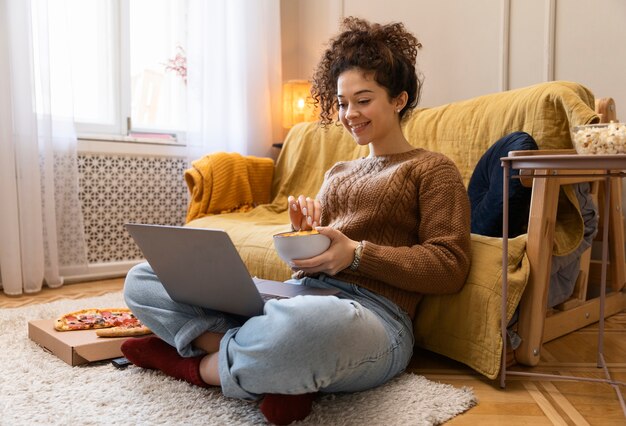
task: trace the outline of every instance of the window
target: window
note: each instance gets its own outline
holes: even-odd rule
[[[117,135],[124,135],[130,132],[167,133],[181,134],[185,128],[186,89],[184,75],[168,67],[169,60],[179,55],[179,59],[184,59],[186,28],[186,1],[152,0],[67,0],[67,11],[62,6],[63,2],[47,2],[51,33],[50,45],[51,63],[55,61],[54,52],[60,49],[69,49],[75,125],[79,133],[95,133]],[[58,45],[62,37],[54,37],[60,31],[69,31],[70,46]]]

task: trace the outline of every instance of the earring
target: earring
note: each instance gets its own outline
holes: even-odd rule
[[[401,109],[397,109],[396,112],[396,113],[400,113]]]

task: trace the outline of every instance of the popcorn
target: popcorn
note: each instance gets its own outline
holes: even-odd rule
[[[598,155],[609,154],[626,154],[626,124],[612,122],[607,124],[599,124],[578,126],[571,128],[572,143],[578,154],[594,154]]]

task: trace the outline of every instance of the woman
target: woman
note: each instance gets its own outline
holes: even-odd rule
[[[412,320],[422,294],[456,292],[463,286],[470,262],[470,206],[465,189],[455,164],[442,155],[413,147],[402,134],[401,119],[418,104],[421,85],[414,68],[419,41],[400,24],[380,25],[349,17],[343,21],[343,30],[330,44],[314,74],[313,95],[321,107],[322,125],[332,124],[335,113],[359,145],[369,145],[369,157],[336,164],[327,173],[317,199],[290,196],[287,202],[294,230],[316,229],[331,239],[329,250],[313,258],[293,261],[294,282],[303,285],[340,290],[336,296],[307,296],[267,302],[263,315],[247,319],[171,301],[148,264],[138,265],[129,272],[124,288],[128,307],[160,337],[127,340],[121,350],[136,365],[154,369],[201,386],[219,385],[226,396],[262,401],[260,408],[270,422],[285,424],[308,416],[316,392],[354,392],[381,385],[406,369],[413,350]]]

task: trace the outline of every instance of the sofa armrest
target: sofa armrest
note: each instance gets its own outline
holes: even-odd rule
[[[205,216],[210,215],[236,211],[247,211],[260,204],[270,203],[271,195],[271,187],[274,169],[274,163],[271,158],[248,156],[244,157],[239,154],[219,152],[207,155],[193,162],[191,168],[185,171],[185,178],[190,194],[190,200],[187,213],[186,222]]]

